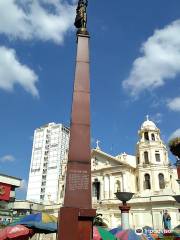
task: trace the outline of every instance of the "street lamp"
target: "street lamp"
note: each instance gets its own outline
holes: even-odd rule
[[[129,229],[129,213],[130,207],[131,206],[127,205],[127,201],[128,201],[133,197],[134,193],[128,192],[118,192],[114,193],[119,200],[122,201],[123,204],[119,206],[119,208],[121,211],[121,220],[122,228],[123,230],[128,229]]]

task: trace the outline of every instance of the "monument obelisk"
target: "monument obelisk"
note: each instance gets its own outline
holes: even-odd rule
[[[79,0],[76,13],[75,25],[77,29],[77,51],[76,62],[75,77],[73,95],[70,131],[70,139],[66,178],[64,204],[59,213],[58,230],[58,240],[92,240],[92,222],[96,212],[92,207],[91,188],[91,159],[90,136],[90,90],[89,67],[89,34],[87,30],[87,16],[86,12],[87,6],[87,0]]]

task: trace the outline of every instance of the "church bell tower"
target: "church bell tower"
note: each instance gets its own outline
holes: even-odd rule
[[[169,163],[167,147],[162,140],[160,134],[160,130],[153,121],[149,120],[148,115],[146,121],[143,122],[139,131],[138,130],[139,140],[137,143],[136,152],[137,174],[137,187],[138,191],[143,192],[143,191],[150,192],[163,190],[166,186],[166,182],[170,182],[171,180]]]

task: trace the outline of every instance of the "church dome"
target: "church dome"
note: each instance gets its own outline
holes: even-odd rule
[[[153,130],[157,129],[157,128],[154,122],[149,120],[147,115],[147,120],[143,122],[142,126],[141,124],[141,129],[146,129]]]

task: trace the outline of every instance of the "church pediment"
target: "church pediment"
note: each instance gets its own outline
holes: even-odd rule
[[[98,149],[94,149],[92,150],[91,159],[91,166],[92,170],[96,170],[116,167],[121,166],[127,166],[129,165],[125,163],[119,159],[108,154]]]

